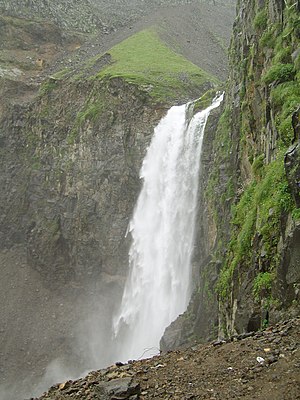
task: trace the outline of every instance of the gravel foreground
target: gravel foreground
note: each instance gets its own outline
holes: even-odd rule
[[[262,331],[249,333],[234,337],[227,341],[214,342],[206,345],[197,345],[188,349],[174,351],[167,354],[137,361],[130,361],[126,364],[118,363],[102,370],[91,372],[84,378],[55,385],[38,400],[87,399],[122,400],[171,399],[246,399],[254,399],[291,400],[300,399],[300,366],[299,337],[300,318],[291,319]]]

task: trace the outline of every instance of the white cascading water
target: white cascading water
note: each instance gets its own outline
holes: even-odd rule
[[[191,117],[191,104],[172,107],[156,128],[141,169],[140,176],[144,182],[128,229],[132,236],[132,243],[129,253],[129,273],[125,286],[121,305],[118,314],[114,317],[113,326],[117,356],[119,360],[137,359],[147,355],[147,349],[158,349],[160,340],[166,327],[180,314],[186,310],[191,294],[191,261],[193,250],[201,149],[204,130],[210,111],[220,105],[223,95],[214,100],[211,106]]]

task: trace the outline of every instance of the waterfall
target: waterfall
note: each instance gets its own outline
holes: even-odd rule
[[[192,104],[172,107],[156,128],[141,169],[140,176],[144,182],[128,229],[132,237],[132,244],[129,253],[129,271],[120,308],[113,320],[113,328],[117,355],[121,361],[143,357],[147,349],[156,348],[158,353],[159,342],[165,329],[178,315],[186,310],[191,294],[191,260],[193,251],[200,159],[204,129],[211,110],[219,106],[223,98],[223,94],[214,100],[210,107],[192,116]]]

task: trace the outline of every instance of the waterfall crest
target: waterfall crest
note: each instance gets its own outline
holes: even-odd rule
[[[211,106],[191,117],[191,104],[172,107],[156,128],[141,169],[140,176],[144,182],[128,229],[132,237],[132,244],[129,253],[129,271],[120,308],[113,320],[113,329],[115,337],[117,357],[123,361],[142,357],[148,348],[156,348],[158,353],[159,342],[167,326],[180,314],[186,310],[191,294],[191,261],[193,250],[197,202],[198,182],[202,141],[206,123],[211,110],[219,106],[223,98],[223,94],[214,100]]]

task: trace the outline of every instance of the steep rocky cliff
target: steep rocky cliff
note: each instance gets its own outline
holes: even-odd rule
[[[232,209],[231,226],[231,237],[218,287],[221,311],[223,333],[258,329],[263,325],[282,317],[290,312],[299,311],[299,282],[300,278],[299,257],[299,157],[299,136],[297,124],[300,99],[299,66],[300,13],[299,2],[289,1],[266,1],[253,3],[242,2],[238,3],[239,13],[234,28],[234,40],[231,47],[231,73],[227,107],[231,107],[231,121],[232,137],[237,139],[238,148],[235,152],[237,172],[236,186],[238,195],[235,199]],[[234,127],[239,129],[236,136]],[[238,62],[239,68],[235,68]]]
[[[300,256],[299,191],[299,116],[300,94],[299,72],[300,4],[296,1],[241,1],[237,4],[237,13],[230,50],[230,75],[227,85],[224,109],[216,128],[207,131],[210,170],[205,169],[203,175],[204,217],[202,201],[199,208],[200,220],[209,220],[199,228],[198,247],[202,249],[203,235],[211,245],[209,249],[195,256],[195,261],[200,267],[200,282],[186,314],[167,329],[161,346],[166,349],[175,344],[182,344],[197,339],[203,340],[216,334],[218,328],[220,337],[256,330],[288,315],[299,313]],[[216,317],[218,307],[219,322]]]

